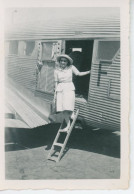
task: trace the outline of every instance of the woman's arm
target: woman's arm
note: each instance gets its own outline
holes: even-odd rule
[[[54,102],[56,99],[56,90],[58,83],[59,82],[55,81],[55,85],[54,92]]]
[[[82,76],[90,74],[90,71],[86,71],[84,72],[78,72],[80,73],[76,76]]]
[[[55,92],[58,84],[58,83],[59,82],[55,81],[55,86],[54,90]]]
[[[74,66],[72,66],[73,72],[76,76],[82,76],[90,74],[90,71],[81,72]]]
[[[58,79],[57,72],[55,69],[54,74],[54,82],[55,80],[54,89],[54,101],[56,98],[56,91],[58,83]]]

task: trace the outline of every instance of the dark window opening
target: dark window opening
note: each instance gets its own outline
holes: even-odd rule
[[[73,60],[73,65],[76,66],[77,69],[82,72],[86,71],[91,70],[92,55],[93,49],[93,40],[77,40],[75,41],[66,41],[66,49],[65,53],[69,55]],[[89,87],[90,75],[83,76],[81,77],[73,75],[73,81],[75,86],[76,92],[76,97],[79,97],[87,99],[88,97]]]

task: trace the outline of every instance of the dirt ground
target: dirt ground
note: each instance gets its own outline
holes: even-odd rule
[[[57,163],[53,161],[47,159],[48,154],[59,127],[59,124],[51,124],[39,127],[32,129],[13,129],[5,128],[5,140],[6,144],[5,148],[6,170],[6,179],[13,180],[17,179],[17,180],[58,179],[116,179],[120,178],[120,134],[107,130],[102,129],[98,130],[93,129],[89,127],[82,130],[74,128],[68,142],[66,150],[61,160]]]

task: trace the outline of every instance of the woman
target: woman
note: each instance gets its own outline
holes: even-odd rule
[[[75,89],[74,85],[72,81],[72,77],[73,73],[77,76],[82,76],[86,75],[90,73],[90,71],[83,72],[79,72],[77,68],[74,66],[73,65],[73,61],[68,55],[62,54],[57,57],[57,60],[59,64],[59,67],[56,68],[54,73],[55,81],[55,90],[56,106],[57,112],[63,112],[63,117],[66,122],[66,126],[63,131],[67,131],[69,129],[70,125],[70,119],[72,114],[74,110],[75,102]]]

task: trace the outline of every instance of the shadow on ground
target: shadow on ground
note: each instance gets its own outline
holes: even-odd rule
[[[69,148],[78,149],[92,152],[105,155],[112,156],[110,157],[120,158],[120,136],[116,134],[111,131],[102,129],[98,130],[93,130],[92,128],[88,127],[87,128],[82,130],[74,128],[69,139],[67,146]],[[14,151],[19,150],[30,149],[43,146],[47,146],[46,150],[47,149],[50,149],[56,135],[59,128],[60,124],[47,124],[49,125],[42,126],[32,129],[12,129],[6,128],[5,131],[5,143],[6,143],[5,147],[5,151]],[[61,140],[62,142],[62,137]]]

